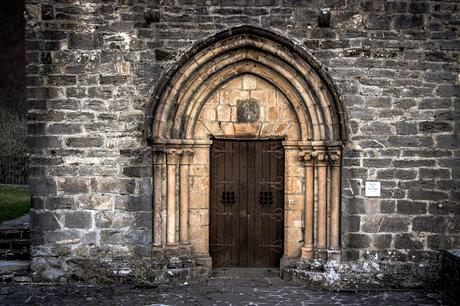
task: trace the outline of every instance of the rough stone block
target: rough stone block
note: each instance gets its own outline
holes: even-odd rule
[[[79,124],[59,123],[53,123],[55,124],[50,124],[47,128],[48,133],[53,134],[61,135],[72,134],[77,134],[82,132],[82,126]]]
[[[104,193],[130,194],[134,193],[135,187],[135,183],[133,179],[110,178],[106,177],[100,177],[102,178],[93,179],[92,184],[96,189],[98,191]]]
[[[368,233],[372,233],[379,232],[382,224],[385,217],[379,216],[363,216],[362,219],[362,224],[361,226],[362,232]]]
[[[412,230],[418,232],[444,233],[446,231],[447,227],[447,221],[445,217],[441,216],[418,216],[413,219],[412,226]]]
[[[400,29],[404,30],[407,29],[421,29],[424,25],[424,19],[423,15],[402,14],[398,15],[396,15],[394,23],[394,27]]]
[[[390,234],[377,234],[373,236],[373,244],[375,248],[380,249],[387,249],[391,248],[391,243],[393,240],[392,235]]]
[[[98,137],[71,137],[66,139],[66,145],[70,147],[86,148],[93,147],[99,147],[103,145],[104,143],[104,138]]]
[[[369,235],[363,234],[361,234],[349,233],[347,239],[346,247],[355,248],[366,248],[370,246],[371,240]]]
[[[92,228],[93,224],[93,214],[89,211],[70,211],[65,213],[64,220],[64,226],[68,228],[88,229]]]
[[[56,182],[53,178],[39,177],[31,177],[29,180],[30,189],[31,195],[35,196],[39,196],[41,195],[45,196],[50,195],[56,195],[57,191],[57,186]]]
[[[123,174],[129,177],[144,177],[151,176],[152,174],[152,167],[142,166],[132,166],[128,167],[124,167],[123,170]]]
[[[384,214],[391,214],[395,212],[396,202],[395,200],[382,200],[380,203],[380,212]]]
[[[450,169],[441,169],[425,168],[421,168],[420,171],[420,178],[423,179],[434,179],[438,178],[443,179],[450,179],[451,175],[450,174]]]
[[[102,47],[103,43],[102,35],[99,33],[70,33],[69,36],[69,47],[70,49],[93,50]]]
[[[433,145],[433,141],[431,137],[421,136],[392,136],[388,138],[388,142],[393,146],[398,147],[430,147]]]
[[[73,197],[63,196],[58,196],[54,197],[48,197],[46,201],[46,208],[51,210],[60,209],[74,209],[78,206]]]
[[[63,178],[59,178],[59,189],[68,194],[75,194],[88,193],[89,189],[89,184],[88,180],[84,178],[72,177],[67,177]]]
[[[396,125],[397,134],[400,135],[414,135],[418,134],[417,124],[418,123],[414,122],[400,121],[402,122],[397,122]]]
[[[391,17],[388,16],[383,14],[370,14],[364,19],[364,23],[367,29],[374,30],[386,30],[390,29],[391,23]]]
[[[423,248],[424,244],[422,240],[415,237],[414,235],[410,234],[396,234],[395,237],[395,248],[398,249],[419,249]]]
[[[30,221],[31,227],[36,229],[40,231],[43,231],[58,230],[62,228],[62,224],[61,217],[57,213],[46,211],[31,211],[30,214]]]
[[[404,217],[397,217],[399,216],[390,217],[384,216],[381,223],[379,226],[379,232],[405,232],[407,231],[409,226],[410,220]]]
[[[387,2],[385,6],[385,11],[392,13],[399,13],[406,12],[407,8],[407,2],[399,1],[394,1],[390,2]]]
[[[397,203],[397,213],[399,213],[405,215],[414,215],[425,214],[427,210],[427,206],[426,203],[422,202],[416,202],[404,200],[398,200]]]
[[[60,245],[75,244],[79,243],[81,240],[81,235],[80,233],[76,231],[64,230],[59,230],[57,231],[53,231],[47,232],[45,238],[47,242],[48,243],[56,245]]]
[[[409,11],[410,13],[419,14],[424,14],[429,12],[430,10],[430,5],[428,2],[422,1],[415,1],[417,2],[413,2],[409,3]]]
[[[115,209],[133,211],[148,211],[152,209],[152,196],[121,196],[116,198],[115,203]]]
[[[346,208],[348,212],[348,214],[364,214],[367,212],[366,211],[363,199],[361,198],[352,198],[347,201],[347,205]]]
[[[101,75],[99,80],[101,85],[119,85],[124,84],[127,82],[128,78],[128,76],[126,75]]]
[[[408,195],[408,197],[414,200],[423,200],[440,201],[445,200],[448,198],[448,194],[444,192],[439,191],[425,190],[409,190]]]

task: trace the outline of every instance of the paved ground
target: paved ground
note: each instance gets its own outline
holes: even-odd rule
[[[151,289],[128,286],[114,286],[64,285],[57,286],[33,284],[0,284],[0,305],[131,305],[272,305],[369,305],[373,306],[382,305],[402,305],[406,306],[415,305],[455,305],[437,292],[415,291],[372,291],[350,292],[334,292],[314,289],[310,289],[275,278],[248,279],[220,278],[211,278],[205,282],[198,284],[182,285],[172,289],[160,288]]]

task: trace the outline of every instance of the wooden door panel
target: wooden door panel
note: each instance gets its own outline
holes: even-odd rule
[[[280,141],[251,141],[229,140],[215,140],[211,148],[211,154],[210,237],[210,252],[215,266],[278,266],[283,251],[284,219],[284,152]]]

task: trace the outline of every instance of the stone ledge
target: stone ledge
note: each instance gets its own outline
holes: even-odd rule
[[[165,257],[157,259],[146,258],[130,259],[114,259],[110,258],[98,259],[74,258],[69,260],[54,258],[50,259],[44,258],[34,258],[32,262],[32,268],[34,281],[57,282],[63,283],[70,282],[111,283],[130,283],[143,286],[156,287],[160,285],[172,285],[185,282],[196,282],[204,279],[209,276],[209,268],[201,266],[196,266],[194,259],[192,257],[182,258],[170,257]]]
[[[312,287],[329,289],[333,290],[354,289],[405,289],[412,288],[437,289],[440,281],[442,265],[442,262],[426,262],[422,263],[402,262],[391,262],[367,260],[352,263],[336,261],[331,261],[327,262],[319,260],[289,259],[280,271],[283,278],[290,281],[303,283]]]

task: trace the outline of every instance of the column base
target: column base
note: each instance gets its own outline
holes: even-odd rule
[[[301,247],[301,257],[307,259],[311,259],[313,256],[313,249],[310,247]]]
[[[333,260],[340,261],[341,259],[341,249],[331,249],[327,250],[327,256],[328,260]]]
[[[317,259],[326,261],[328,257],[327,256],[327,250],[325,249],[316,249],[314,252],[314,258]]]
[[[165,255],[170,256],[179,256],[180,254],[180,250],[179,245],[175,244],[176,245],[169,245],[165,246],[164,251]]]
[[[191,246],[189,242],[184,242],[186,243],[180,243],[179,245],[180,255],[191,255]]]
[[[164,251],[164,247],[160,245],[152,245],[152,257],[158,258],[163,257],[165,252]]]
[[[210,269],[212,268],[212,259],[208,253],[203,253],[205,254],[193,254],[193,256],[195,259],[196,265],[206,267]]]

